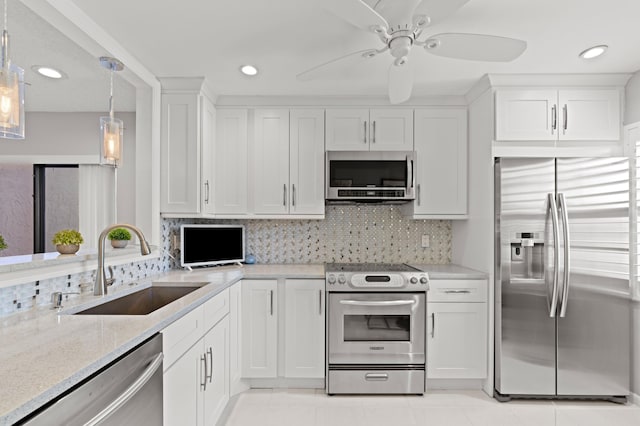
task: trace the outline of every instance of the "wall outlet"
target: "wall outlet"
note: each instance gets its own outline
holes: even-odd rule
[[[424,234],[422,235],[421,244],[422,248],[429,248],[430,246],[430,238],[428,234]]]
[[[173,233],[171,236],[171,251],[174,251],[179,249],[180,247],[180,234],[178,233]]]

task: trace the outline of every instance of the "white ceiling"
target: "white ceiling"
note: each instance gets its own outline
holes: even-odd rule
[[[378,37],[354,27],[323,9],[321,0],[184,0],[171,2],[163,0],[110,0],[107,6],[103,0],[71,0],[158,76],[205,76],[216,93],[222,95],[385,95],[387,91],[387,71],[391,57],[380,55],[366,65],[343,71],[333,80],[302,82],[296,80],[295,75],[321,63],[358,50],[381,47]],[[473,62],[433,56],[415,47],[410,55],[415,77],[414,96],[464,94],[485,73],[595,73],[634,72],[640,69],[640,34],[637,24],[640,8],[640,0],[472,0],[449,18],[425,31],[426,36],[444,32],[460,32],[488,34],[527,40],[528,48],[521,57],[510,63]],[[577,56],[581,50],[596,44],[607,44],[611,47],[604,56],[592,61],[585,61]],[[255,78],[243,77],[237,70],[244,63],[255,64],[262,72]]]
[[[109,104],[109,71],[101,67],[98,59],[81,48],[29,9],[20,1],[8,0],[8,18],[7,27],[10,37],[10,58],[13,63],[23,68],[25,72],[25,82],[29,83],[25,89],[25,107],[27,111],[54,111],[58,112],[81,111],[107,112]],[[114,102],[116,111],[135,111],[135,88],[116,74],[114,81]],[[31,70],[32,65],[46,65],[54,67],[65,72],[69,78],[58,80],[48,79]]]

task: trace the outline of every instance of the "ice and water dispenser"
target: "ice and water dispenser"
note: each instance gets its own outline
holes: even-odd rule
[[[510,261],[511,265],[511,279],[544,279],[544,242],[543,235],[533,232],[517,232],[512,238],[510,243],[511,247]]]

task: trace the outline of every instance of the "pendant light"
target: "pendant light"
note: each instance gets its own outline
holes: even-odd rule
[[[101,138],[100,142],[101,148],[100,164],[117,167],[122,163],[123,143],[123,121],[114,117],[113,86],[113,80],[114,72],[124,69],[123,63],[116,59],[111,57],[100,57],[100,62],[103,67],[110,70],[110,86],[109,113],[109,117],[100,117],[100,130]]]
[[[0,138],[13,139],[25,139],[24,122],[24,70],[21,68],[11,63],[9,55],[9,37],[7,29],[7,0],[4,0],[3,8],[4,26],[1,39],[0,90]]]

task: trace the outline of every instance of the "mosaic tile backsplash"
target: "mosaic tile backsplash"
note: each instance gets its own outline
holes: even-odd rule
[[[452,239],[451,222],[444,220],[411,220],[404,217],[398,207],[392,206],[326,206],[325,220],[214,220],[166,219],[162,221],[161,239],[162,249],[161,258],[114,266],[115,285],[122,285],[168,271],[179,267],[179,250],[171,245],[171,235],[178,234],[180,225],[186,223],[228,223],[245,225],[247,254],[253,254],[258,263],[327,263],[331,262],[350,263],[370,262],[377,263],[419,263],[446,264],[451,262],[452,252]],[[90,271],[0,288],[0,317],[27,310],[33,307],[50,305],[52,292],[91,293],[96,271]],[[422,237],[425,233],[429,238],[429,248],[421,248]],[[68,298],[76,297],[72,293]]]
[[[421,263],[444,264],[450,263],[452,254],[452,240],[451,221],[441,220],[410,220],[403,216],[399,208],[395,206],[365,205],[354,206],[326,206],[325,220],[266,220],[262,219],[242,220],[215,220],[169,219],[163,221],[163,239],[170,239],[170,234],[179,233],[180,225],[186,223],[214,223],[243,224],[246,228],[246,254],[253,254],[258,263],[326,263],[330,262],[351,263],[369,262],[382,263]],[[423,234],[429,235],[429,248],[422,248],[421,244]],[[179,268],[179,261],[171,260],[171,268]],[[179,260],[179,251],[173,248],[172,255]]]

